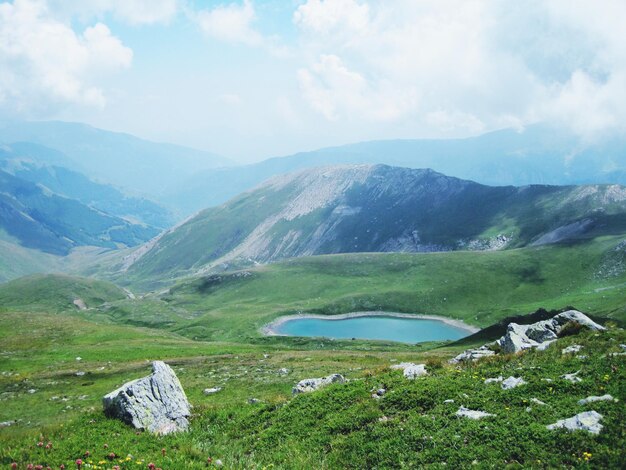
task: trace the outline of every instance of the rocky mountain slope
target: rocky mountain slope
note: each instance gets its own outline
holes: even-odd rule
[[[428,252],[464,249],[477,250],[498,249],[570,241],[585,237],[626,232],[626,188],[617,185],[493,187],[446,176],[431,170],[416,170],[378,165],[354,165],[318,168],[275,178],[219,207],[208,209],[142,247],[124,264],[124,269],[139,275],[178,275],[209,271],[245,264],[270,262],[284,258],[322,254],[361,252]]]
[[[340,164],[384,164],[412,168],[431,168],[442,173],[490,185],[567,184],[626,184],[626,139],[620,138],[596,142],[583,142],[576,136],[561,130],[542,125],[534,125],[522,130],[506,129],[470,138],[442,140],[431,139],[374,141],[327,148],[266,160],[255,164],[239,167],[212,169],[195,175],[181,185],[172,187],[166,194],[168,201],[184,212],[189,213],[222,203],[242,192],[250,189],[270,177],[312,167]]]

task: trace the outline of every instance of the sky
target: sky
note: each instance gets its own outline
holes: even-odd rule
[[[545,122],[566,128],[590,142],[626,132],[626,0],[492,0],[236,0],[16,0],[0,2],[0,119],[76,121],[153,140],[171,142],[208,150],[244,162],[356,141],[404,138],[449,138],[471,136],[506,127],[521,129],[530,123]]]

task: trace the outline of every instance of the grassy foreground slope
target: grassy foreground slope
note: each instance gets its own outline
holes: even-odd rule
[[[623,424],[626,417],[626,358],[620,345],[626,343],[626,333],[616,328],[600,333],[587,332],[562,339],[545,351],[498,357],[475,364],[452,366],[432,354],[390,353],[360,354],[341,352],[272,352],[267,357],[258,350],[198,343],[154,333],[142,339],[128,328],[115,327],[106,334],[122,336],[107,345],[92,335],[102,335],[81,322],[77,335],[69,331],[69,354],[86,351],[83,365],[68,356],[60,370],[37,367],[19,376],[1,377],[3,392],[0,419],[23,419],[13,426],[0,429],[0,466],[18,462],[23,469],[28,464],[72,468],[77,457],[96,468],[146,468],[151,461],[160,468],[211,468],[218,458],[226,468],[393,468],[431,465],[437,468],[463,468],[478,464],[486,468],[523,467],[543,468],[570,467],[621,468],[626,458],[626,442]],[[190,433],[159,437],[139,432],[117,421],[105,418],[98,403],[100,395],[127,380],[145,375],[150,368],[140,357],[165,358],[173,354],[193,356],[171,361],[194,407]],[[550,431],[545,426],[589,409],[602,413],[602,432],[597,436],[582,432]],[[351,382],[292,398],[290,387],[300,379],[332,372],[344,373]],[[426,361],[431,375],[410,382],[387,366],[403,360]],[[484,384],[486,377],[523,377],[527,384],[513,390],[502,390],[499,384]],[[454,416],[460,405],[494,414],[479,422]],[[608,393],[619,400],[578,405],[581,398]],[[40,356],[35,344],[10,343],[10,350],[30,349],[33,356]],[[580,344],[585,357],[561,353],[563,347]],[[222,392],[207,397],[200,392],[207,386],[223,386]],[[561,379],[562,375],[578,371],[582,382],[574,383]],[[372,389],[386,388],[383,399],[371,398]],[[70,373],[79,368],[91,373],[79,378]],[[278,374],[279,366],[289,368],[288,376]],[[261,399],[257,404],[247,403],[251,397]],[[227,354],[215,355],[220,348]],[[3,350],[8,348],[3,336]]]
[[[607,237],[566,246],[561,245],[492,252],[467,252],[412,254],[348,254],[294,259],[235,273],[208,276],[180,283],[164,295],[153,296],[142,301],[121,301],[101,312],[117,321],[166,328],[186,336],[199,339],[241,341],[257,341],[260,335],[258,328],[280,315],[307,312],[327,314],[377,310],[440,315],[459,319],[481,327],[487,326],[505,317],[527,313],[540,308],[561,308],[568,305],[606,317],[626,320],[626,246],[620,237]],[[286,344],[286,340],[274,338],[265,340]]]

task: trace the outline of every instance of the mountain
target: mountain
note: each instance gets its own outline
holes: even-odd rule
[[[97,183],[81,173],[56,164],[68,164],[67,157],[60,153],[42,146],[34,145],[13,144],[0,146],[0,169],[22,179],[42,186],[60,195],[77,200],[89,206],[116,216],[162,229],[169,227],[174,223],[174,217],[168,209],[146,198],[137,196],[131,196],[110,185]],[[46,158],[49,154],[57,158]]]
[[[129,274],[152,277],[185,275],[255,263],[266,263],[285,258],[323,254],[359,252],[428,252],[464,249],[477,250],[511,248],[568,241],[600,235],[626,232],[626,188],[615,185],[493,187],[451,177],[429,170],[418,170],[378,165],[354,165],[317,168],[277,177],[221,206],[205,210],[181,225],[162,234],[127,257],[124,268]]]
[[[133,246],[152,238],[158,231],[154,228],[130,222],[87,206],[76,200],[61,196],[52,192],[48,189],[0,170],[0,231],[5,233],[11,240],[18,243],[22,246],[57,255],[66,255],[74,247],[87,245],[114,248],[121,246]]]
[[[49,164],[60,165],[86,174],[90,177],[121,187],[130,188],[140,192],[155,196],[159,195],[165,187],[175,184],[179,184],[201,170],[231,164],[229,160],[211,153],[177,145],[147,141],[127,134],[106,131],[83,124],[54,121],[26,122],[9,121],[0,123],[0,143],[21,145],[40,149],[36,145],[48,147],[67,156],[69,162],[49,161]],[[48,153],[44,152],[49,160],[53,157]]]
[[[411,168],[431,168],[445,174],[490,185],[567,184],[626,184],[626,138],[616,138],[590,143],[562,130],[542,125],[532,125],[521,131],[507,129],[465,139],[437,140],[396,140],[365,142],[301,153],[289,156],[269,159],[256,164],[239,167],[208,170],[194,176],[183,184],[168,191],[165,196],[168,202],[189,214],[206,207],[217,205],[273,176],[322,165],[378,163]]]

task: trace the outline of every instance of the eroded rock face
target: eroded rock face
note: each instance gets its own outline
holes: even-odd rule
[[[317,378],[305,379],[299,382],[293,387],[292,392],[295,396],[295,394],[311,392],[333,383],[345,383],[345,379],[342,375],[338,374],[333,374],[326,377],[321,378]]]
[[[120,419],[138,429],[143,429],[156,434],[168,434],[173,432],[187,430],[189,424],[188,419],[191,413],[190,406],[184,391],[175,373],[168,365],[161,361],[155,361],[152,365],[153,371],[151,375],[126,383],[121,387],[103,397],[104,412],[108,416]]]
[[[544,344],[556,340],[565,325],[571,322],[593,330],[604,330],[604,327],[594,322],[581,312],[575,310],[571,310],[559,314],[548,320],[538,322],[528,325],[521,325],[514,323],[510,323],[507,328],[507,332],[498,342],[504,353],[515,353],[527,349],[540,347]]]
[[[603,427],[599,420],[602,420],[603,416],[595,411],[588,411],[586,412],[580,413],[570,418],[560,420],[553,424],[547,426],[548,429],[552,430],[562,428],[572,431],[579,430],[583,430],[593,434],[599,434]]]

